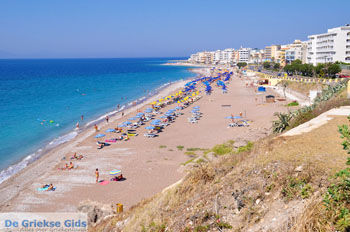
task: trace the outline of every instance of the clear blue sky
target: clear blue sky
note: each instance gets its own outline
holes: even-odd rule
[[[296,39],[306,40],[308,34],[323,33],[328,28],[336,27],[350,22],[350,0],[252,0],[246,1],[222,0],[72,0],[0,0],[0,57],[32,58],[93,57],[165,57],[188,56],[192,53],[202,50],[213,50],[231,47],[237,48],[241,46],[262,48],[267,45],[289,43]]]

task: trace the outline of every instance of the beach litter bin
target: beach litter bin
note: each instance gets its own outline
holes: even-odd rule
[[[271,95],[267,95],[266,98],[266,102],[269,103],[274,103],[275,101],[275,96]]]
[[[117,209],[117,213],[122,213],[123,211],[123,204],[117,203],[116,205]]]

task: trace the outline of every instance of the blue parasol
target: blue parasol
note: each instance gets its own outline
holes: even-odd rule
[[[105,131],[106,132],[116,132],[116,130],[111,128],[110,128]]]
[[[100,138],[105,136],[105,134],[98,134],[94,137],[96,138]]]

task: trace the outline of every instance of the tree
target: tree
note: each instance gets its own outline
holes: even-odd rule
[[[327,69],[327,74],[328,72],[329,77],[335,77],[336,74],[342,71],[341,70],[341,69],[339,65],[335,63],[334,64],[330,64]]]
[[[271,66],[270,62],[266,61],[263,63],[263,66],[265,69],[269,69]]]
[[[239,70],[242,66],[243,67],[247,66],[247,63],[245,62],[241,62],[237,63],[237,65],[239,68]]]
[[[273,68],[277,70],[278,69],[280,68],[280,64],[279,63],[275,63],[273,67]]]
[[[294,71],[292,68],[293,67],[289,64],[284,67],[284,71],[288,73],[288,75],[292,75]]]
[[[325,71],[324,73],[325,65],[320,63],[318,64],[316,64],[318,65],[314,68],[315,72],[319,77],[324,75]]]
[[[313,75],[313,65],[311,64],[303,64],[301,65],[300,66],[300,70],[303,76],[307,76],[312,77]]]

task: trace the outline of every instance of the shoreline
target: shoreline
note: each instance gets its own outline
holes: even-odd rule
[[[2,212],[15,211],[31,211],[50,212],[54,211],[75,212],[80,203],[87,200],[96,201],[104,204],[123,203],[126,210],[141,200],[150,197],[183,177],[186,172],[182,165],[190,158],[183,152],[177,150],[177,146],[182,145],[187,148],[196,147],[208,149],[215,145],[231,139],[238,141],[253,141],[267,134],[266,123],[271,121],[275,108],[281,106],[273,104],[262,107],[254,101],[255,94],[252,89],[244,88],[244,81],[236,76],[229,82],[229,93],[223,94],[219,88],[215,87],[215,91],[210,95],[206,95],[202,92],[202,98],[194,104],[201,107],[205,116],[196,124],[188,124],[186,115],[191,114],[191,106],[182,111],[186,116],[181,116],[161,133],[159,137],[150,139],[143,136],[144,128],[138,129],[139,136],[134,137],[127,142],[120,142],[100,150],[96,150],[96,141],[93,137],[95,130],[88,130],[71,141],[56,148],[21,172],[0,185],[0,207]],[[121,169],[127,180],[105,186],[94,183],[93,170],[98,167],[103,178],[108,178],[108,171],[115,169]],[[229,128],[225,116],[241,112],[247,113],[249,119],[255,121],[250,128]],[[85,158],[81,161],[74,161],[77,166],[76,170],[65,171],[57,170],[66,160],[62,161],[62,155],[66,158],[73,152],[83,154]],[[46,183],[52,182],[58,189],[54,192],[39,192],[35,189]],[[110,125],[103,121],[98,125],[102,132],[120,120],[119,114],[110,119]],[[126,110],[122,121],[137,112],[138,108],[145,108],[146,103]],[[165,91],[173,92],[187,82],[183,80],[176,85],[169,86]],[[165,96],[167,92],[162,92],[155,96],[154,99]],[[171,105],[165,107],[162,111],[175,106]],[[233,108],[224,107],[231,103]],[[151,98],[148,102],[154,101]],[[203,90],[202,85],[199,90]],[[166,149],[161,149],[165,145]]]
[[[19,173],[33,163],[40,159],[48,153],[54,149],[67,143],[74,139],[82,133],[92,128],[94,124],[99,124],[104,121],[106,116],[110,117],[114,117],[132,108],[136,108],[146,102],[151,102],[154,97],[160,94],[168,88],[171,88],[172,85],[177,85],[177,83],[192,79],[201,72],[196,72],[196,70],[201,68],[196,68],[192,70],[188,69],[189,72],[192,72],[194,76],[184,79],[179,79],[179,80],[166,83],[152,90],[150,93],[139,98],[126,103],[117,110],[113,110],[106,113],[102,114],[96,118],[91,120],[85,124],[79,130],[75,129],[67,129],[67,131],[63,132],[53,139],[49,141],[42,143],[36,151],[28,153],[22,158],[15,162],[10,164],[5,168],[0,171],[0,189],[2,183]]]
[[[48,163],[52,164],[56,162],[53,160],[60,162],[61,161],[56,159],[58,158],[51,155],[56,151],[60,150],[70,145],[75,142],[80,142],[84,140],[88,137],[92,135],[96,131],[92,130],[93,124],[97,124],[100,129],[104,124],[104,118],[108,113],[88,123],[88,125],[78,133],[75,137],[52,148],[48,149],[45,153],[23,168],[19,171],[15,173],[5,180],[0,183],[0,209],[2,209],[4,203],[12,199],[14,194],[8,194],[4,193],[9,187],[12,183],[16,182],[16,179],[22,176],[31,176],[27,174],[34,169],[41,169],[44,163]],[[168,95],[172,92],[183,87],[185,83],[194,78],[195,77],[190,77],[185,80],[181,79],[177,81],[170,83],[165,86],[158,87],[159,90],[154,94],[140,103],[136,105],[132,105],[132,102],[126,103],[131,105],[117,112],[111,112],[110,122],[113,122],[121,118],[121,112],[124,112],[124,117],[126,117],[132,113],[137,111],[138,108],[141,108],[150,103],[158,99],[162,96]],[[42,169],[42,173],[52,168],[51,164],[44,169]],[[33,176],[32,180],[41,175],[38,172],[37,175]],[[25,182],[31,183],[27,178]],[[27,157],[23,158],[26,159]]]

